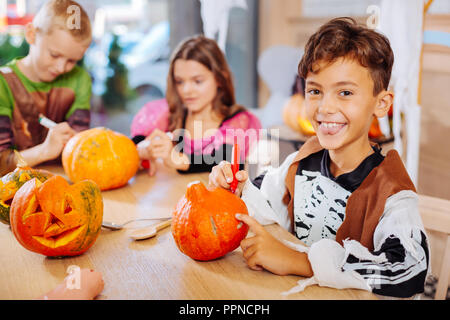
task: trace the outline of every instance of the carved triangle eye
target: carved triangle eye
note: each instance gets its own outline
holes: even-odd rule
[[[70,202],[66,202],[66,204],[64,212],[66,214],[71,212],[72,210],[72,208],[69,203]]]

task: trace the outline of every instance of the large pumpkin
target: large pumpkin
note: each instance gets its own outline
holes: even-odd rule
[[[103,217],[103,203],[100,189],[94,182],[87,180],[71,185],[61,176],[54,176],[43,183],[36,179],[32,179],[23,185],[16,194],[11,206],[11,228],[14,235],[20,244],[28,250],[48,256],[73,256],[81,254],[90,248],[94,243],[100,231]]]
[[[103,127],[99,127],[83,131],[77,134],[69,140],[64,149],[62,155],[62,163],[66,174],[73,183],[87,179],[92,180],[97,183],[101,190],[105,190],[117,188],[126,184],[136,173],[139,167],[139,156],[135,145],[132,140],[122,134]]]
[[[237,248],[240,244],[241,240],[246,237],[248,230],[248,226],[235,218],[236,213],[248,214],[247,208],[245,204],[240,198],[228,191],[221,188],[218,188],[213,191],[207,190],[203,184],[199,182],[191,184],[188,188],[186,193],[179,201],[173,213],[172,228],[172,233],[175,241],[181,252],[196,260],[206,261],[221,257]]]
[[[26,165],[21,165],[20,162],[15,170],[3,176],[0,181],[0,220],[2,223],[9,224],[10,222],[10,206],[17,191],[28,181],[34,178],[38,179],[39,181],[43,182],[53,175],[46,170],[34,169]]]

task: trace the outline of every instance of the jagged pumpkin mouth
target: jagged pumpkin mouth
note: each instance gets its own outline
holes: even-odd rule
[[[87,226],[81,223],[81,218],[78,212],[70,205],[69,201],[66,200],[65,205],[65,210],[61,210],[61,213],[52,213],[42,211],[41,207],[37,202],[36,196],[33,196],[30,200],[26,212],[22,218],[23,224],[28,227],[32,238],[44,246],[51,248],[57,248],[65,245],[71,242],[86,230]]]

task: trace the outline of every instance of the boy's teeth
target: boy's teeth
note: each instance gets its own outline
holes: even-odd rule
[[[335,123],[327,123],[323,122],[322,125],[327,128],[335,127],[341,124]]]

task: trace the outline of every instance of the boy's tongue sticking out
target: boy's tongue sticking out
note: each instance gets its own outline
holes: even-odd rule
[[[332,122],[319,122],[319,129],[322,134],[327,135],[334,135],[342,131],[346,125],[346,123]]]

